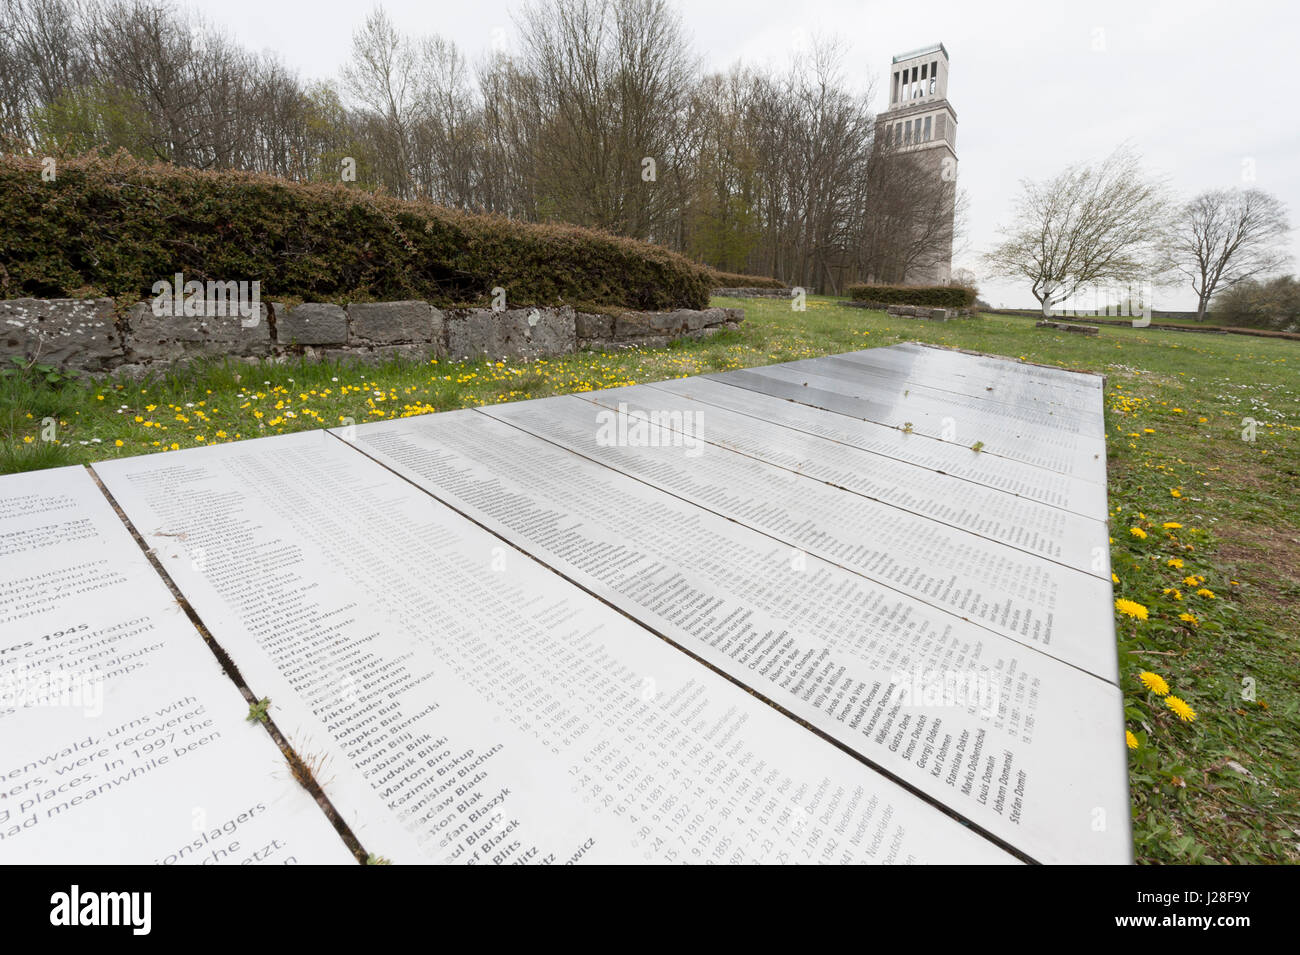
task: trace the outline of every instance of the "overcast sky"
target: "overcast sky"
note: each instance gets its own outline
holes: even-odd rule
[[[1249,184],[1272,192],[1288,203],[1295,223],[1300,223],[1300,136],[1297,132],[1299,5],[1281,0],[1167,0],[1072,0],[976,3],[928,0],[886,3],[839,0],[693,0],[675,3],[707,69],[724,69],[737,61],[782,65],[814,35],[832,35],[846,43],[848,76],[860,87],[875,83],[877,109],[883,109],[891,55],[942,41],[952,62],[948,96],[958,116],[959,178],[971,204],[966,249],[953,262],[979,273],[985,299],[998,306],[1034,305],[1027,288],[987,279],[978,265],[978,253],[991,246],[1010,212],[1021,178],[1048,178],[1072,162],[1103,157],[1124,140],[1135,146],[1153,173],[1165,175],[1178,194]],[[350,52],[351,37],[372,7],[364,0],[190,0],[186,5],[254,50],[271,50],[309,79],[335,78]],[[383,4],[400,29],[411,34],[437,33],[456,42],[473,60],[499,43],[516,50],[513,13],[519,0],[388,0]],[[1158,308],[1194,308],[1191,290],[1157,291]],[[1291,244],[1300,266],[1299,231]]]

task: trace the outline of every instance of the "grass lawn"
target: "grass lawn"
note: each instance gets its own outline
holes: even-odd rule
[[[393,363],[369,369],[333,364],[214,364],[140,383],[123,380],[52,387],[11,376],[0,380],[0,472],[32,469],[273,434],[676,377],[916,340],[1106,373],[1112,548],[1128,726],[1138,746],[1129,753],[1137,855],[1144,862],[1300,862],[1300,341],[1103,326],[1097,338],[1036,329],[1031,318],[995,316],[940,323],[895,318],[813,297],[802,314],[782,300],[716,300],[746,308],[746,325],[706,342],[611,354],[589,353],[533,363]],[[1186,701],[1196,718],[1185,722],[1165,703],[1169,695]],[[1145,688],[1138,675],[1150,671],[1168,686],[1167,696]]]

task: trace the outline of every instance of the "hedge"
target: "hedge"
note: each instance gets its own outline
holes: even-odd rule
[[[953,285],[939,286],[902,286],[871,284],[852,285],[847,290],[850,297],[856,301],[888,305],[907,305],[946,308],[965,308],[973,305],[977,294],[976,290],[970,287]]]
[[[709,273],[714,288],[748,288],[783,289],[790,288],[785,283],[773,278],[719,271],[710,269]]]
[[[297,183],[265,175],[232,171],[204,171],[140,162],[123,155],[60,160],[54,181],[44,181],[39,158],[0,158],[0,298],[109,296],[124,301],[148,299],[154,282],[183,272],[187,281],[261,281],[260,296],[331,302],[424,299],[440,306],[488,304],[495,286],[505,288],[509,305],[591,304],[654,310],[707,307],[713,281],[708,270],[675,253],[650,244],[572,226],[521,223],[490,215],[471,214],[420,201],[405,201],[342,184]]]

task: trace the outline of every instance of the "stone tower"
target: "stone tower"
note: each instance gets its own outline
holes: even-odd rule
[[[937,188],[945,189],[947,216],[946,234],[937,237],[924,260],[909,268],[904,280],[907,285],[948,284],[952,269],[952,225],[955,212],[956,156],[955,146],[957,117],[947,97],[950,58],[941,42],[893,57],[889,88],[889,107],[877,117],[877,127],[887,144],[903,153],[917,156],[933,174]]]

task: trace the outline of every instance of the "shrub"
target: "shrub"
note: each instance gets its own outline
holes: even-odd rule
[[[1300,331],[1300,281],[1291,276],[1282,276],[1266,281],[1246,280],[1215,296],[1210,310],[1216,320],[1235,326],[1283,331]]]
[[[790,288],[785,283],[773,278],[719,271],[710,269],[709,276],[714,288],[750,288],[783,289]]]
[[[260,280],[262,296],[334,302],[420,298],[441,306],[487,304],[494,286],[505,288],[510,306],[566,303],[619,306],[645,310],[706,307],[713,280],[707,270],[672,252],[650,244],[572,226],[519,223],[495,216],[467,213],[419,201],[405,201],[342,184],[300,183],[247,172],[197,170],[140,162],[122,155],[59,161],[55,181],[42,181],[40,160],[13,156],[0,159],[0,296],[73,297],[100,294],[131,302],[151,298],[153,283],[179,272],[199,281]]]
[[[936,286],[903,286],[868,284],[851,285],[847,291],[852,300],[887,305],[902,305],[925,306],[940,308],[965,308],[975,304],[976,289],[965,286],[954,285]]]

